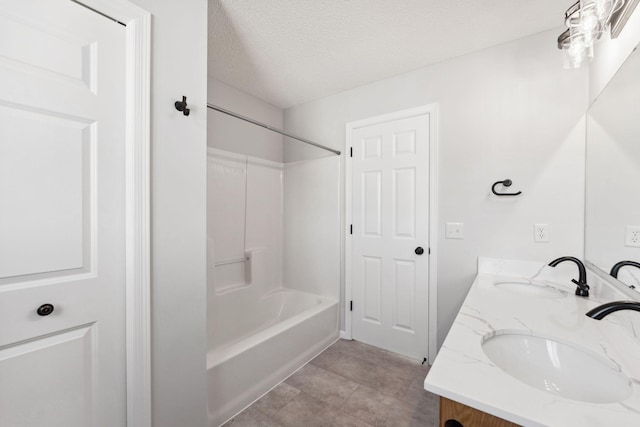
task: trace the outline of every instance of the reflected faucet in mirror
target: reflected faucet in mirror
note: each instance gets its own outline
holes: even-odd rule
[[[577,266],[579,271],[579,276],[578,280],[572,279],[572,282],[576,284],[577,286],[575,293],[576,295],[584,297],[589,297],[589,287],[586,282],[586,269],[583,263],[577,258],[573,257],[565,256],[566,257],[561,257],[551,261],[548,265],[552,267],[556,267],[559,264],[566,261],[574,262]]]
[[[618,278],[618,273],[621,268],[625,266],[630,266],[635,267],[640,269],[640,263],[638,262],[628,260],[624,260],[617,263],[613,266],[610,272],[610,275],[615,278]],[[635,289],[635,285],[629,285],[630,288]]]

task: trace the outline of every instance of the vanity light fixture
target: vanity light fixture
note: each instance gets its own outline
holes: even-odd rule
[[[638,1],[630,0],[578,0],[565,12],[565,24],[568,28],[557,39],[558,48],[563,51],[564,68],[578,68],[588,63],[593,58],[594,44],[602,35],[605,31],[609,30],[612,20],[628,1],[635,6]]]

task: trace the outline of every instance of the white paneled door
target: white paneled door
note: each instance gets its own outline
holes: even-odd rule
[[[68,0],[2,0],[0,4],[0,427],[85,427],[92,426],[117,427],[126,425],[125,311],[125,27]]]
[[[356,128],[351,132],[352,154],[352,216],[351,267],[353,308],[352,319],[352,335],[354,339],[420,360],[427,357],[428,341],[429,215],[429,114],[425,114]]]

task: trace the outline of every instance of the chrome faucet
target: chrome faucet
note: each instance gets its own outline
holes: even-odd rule
[[[620,261],[613,266],[610,272],[611,277],[617,278],[619,270],[623,267],[626,266],[632,266],[640,269],[640,263],[633,261]]]
[[[601,320],[608,315],[617,311],[623,310],[627,310],[640,311],[640,302],[630,301],[614,301],[598,306],[586,313],[587,316],[597,320]]]
[[[563,262],[568,261],[574,262],[577,266],[579,271],[579,276],[578,280],[572,279],[572,282],[576,284],[577,286],[575,293],[576,295],[584,297],[589,297],[589,287],[586,282],[586,269],[584,265],[578,258],[565,256],[558,258],[552,261],[547,265],[554,267]]]

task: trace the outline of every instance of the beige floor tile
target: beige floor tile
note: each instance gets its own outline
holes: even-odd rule
[[[269,416],[273,416],[279,410],[296,397],[300,392],[300,390],[284,382],[277,386],[264,396],[252,405],[252,407]]]
[[[347,354],[365,359],[369,358],[373,352],[383,351],[381,349],[371,348],[365,344],[356,341],[340,339],[329,348],[333,349],[343,354]]]
[[[417,376],[415,376],[411,383],[409,387],[412,388],[419,390],[424,390],[424,381],[427,375],[428,371],[426,369],[424,372],[420,372]]]
[[[423,390],[423,383],[429,367],[418,362],[360,342],[348,340],[339,340],[334,344],[242,413],[225,425],[225,427],[378,427],[384,426],[399,427],[419,426],[424,427],[435,427],[438,423],[438,397]]]
[[[332,409],[327,411],[319,413],[325,421],[322,427],[372,427],[371,425],[361,420],[343,412],[339,410]]]
[[[374,426],[383,426],[387,416],[394,405],[400,405],[399,401],[393,398],[368,387],[360,386],[357,389],[342,407],[342,411],[366,422]]]
[[[439,396],[426,391],[426,390],[417,389],[410,386],[407,390],[402,398],[403,402],[408,405],[414,407],[423,412],[430,413],[437,412],[439,405]]]
[[[437,427],[439,422],[438,417],[438,413],[427,413],[411,407],[410,406],[401,404],[402,405],[396,405],[390,409],[384,424],[384,427]]]
[[[410,380],[414,378],[420,371],[424,369],[420,361],[412,359],[384,350],[380,350],[372,353],[371,360],[380,365],[384,366],[396,375],[404,379]]]
[[[361,342],[350,340],[339,340],[329,348],[335,351],[353,356],[384,366],[394,374],[404,380],[408,380],[412,379],[417,375],[423,372],[425,376],[428,369],[428,365],[424,365],[419,361],[382,349]]]
[[[312,377],[318,373],[322,369],[314,365],[307,364],[293,374],[285,380],[285,384],[286,383],[298,389],[302,390],[304,386],[308,384]]]
[[[283,427],[283,426],[267,415],[254,408],[253,405],[248,408],[226,423],[225,423],[223,427]]]
[[[335,407],[339,407],[348,399],[358,386],[358,384],[339,375],[320,368],[310,369],[306,372],[306,381],[302,388],[304,392],[319,399],[324,402]]]
[[[351,355],[345,354],[330,368],[332,372],[396,398],[401,399],[410,384],[411,380],[401,378],[386,366],[367,360],[362,359]]]
[[[326,410],[329,406],[318,399],[301,391],[296,397],[282,408],[272,417],[274,421],[285,427],[322,427],[325,421],[317,414]]]
[[[313,365],[324,369],[328,369],[344,354],[339,351],[335,346],[331,346],[324,351],[310,362]]]

